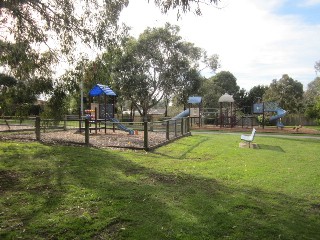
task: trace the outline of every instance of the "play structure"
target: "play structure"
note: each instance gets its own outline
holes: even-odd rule
[[[263,114],[263,127],[264,125],[265,113],[275,113],[275,115],[271,116],[269,119],[270,122],[272,122],[276,121],[276,126],[282,128],[284,127],[284,125],[281,120],[286,114],[287,113],[286,110],[283,109],[279,107],[278,103],[274,102],[265,102],[261,103],[257,103],[253,105],[253,113],[256,114]]]
[[[188,98],[188,108],[177,115],[170,120],[172,120],[181,119],[179,118],[189,117],[191,120],[191,125],[196,122],[201,126],[202,99],[202,97],[197,96],[193,96]]]
[[[218,120],[218,125],[219,123],[220,127],[231,127],[231,128],[235,126],[237,122],[236,120],[235,109],[233,105],[234,104],[234,100],[232,96],[226,93],[220,97],[219,100],[220,112]]]
[[[107,85],[97,84],[89,91],[89,97],[90,109],[85,109],[86,118],[90,120],[90,123],[95,131],[96,132],[101,129],[104,128],[106,133],[107,122],[113,122],[113,131],[115,126],[120,130],[127,132],[131,135],[135,134],[133,130],[128,128],[119,122],[119,120],[115,118],[115,103],[116,93],[109,87]],[[101,97],[103,97],[103,102],[101,101]]]

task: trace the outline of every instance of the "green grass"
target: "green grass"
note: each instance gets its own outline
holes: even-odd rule
[[[316,126],[306,126],[304,127],[308,128],[320,131],[320,126],[318,125]]]
[[[311,139],[286,139],[271,137],[256,137],[255,141],[259,144],[260,149],[244,149],[238,147],[240,140],[239,135],[194,135],[158,149],[154,152],[102,150],[81,147],[49,146],[34,143],[0,142],[0,239],[189,239],[318,239],[320,235],[320,155],[319,140]]]

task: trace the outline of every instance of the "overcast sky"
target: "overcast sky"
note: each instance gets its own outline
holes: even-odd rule
[[[202,16],[195,16],[192,12],[185,15],[177,21],[176,12],[171,12],[167,15],[161,14],[160,10],[154,6],[153,1],[141,0],[130,0],[129,6],[121,13],[121,20],[132,28],[131,35],[137,37],[148,27],[161,27],[167,22],[180,26],[183,40],[191,42],[207,51],[209,55],[217,53],[220,57],[222,67],[218,71],[226,70],[231,72],[236,77],[239,87],[248,90],[257,85],[269,85],[273,79],[280,79],[283,74],[287,74],[294,79],[302,82],[306,91],[307,84],[315,79],[316,75],[314,68],[314,62],[320,60],[320,0],[267,0],[221,0],[219,7],[202,5]],[[210,76],[209,72],[203,72],[205,76]]]

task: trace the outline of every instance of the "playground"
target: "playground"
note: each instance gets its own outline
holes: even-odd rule
[[[260,133],[297,134],[319,134],[319,131],[302,126],[284,126],[280,119],[285,116],[286,111],[278,107],[277,103],[257,103],[253,105],[253,113],[263,115],[264,119],[266,113],[275,113],[270,117],[276,123],[272,126],[264,126],[253,122],[255,116],[249,116],[242,117],[236,121],[235,109],[233,105],[234,99],[229,95],[225,94],[219,99],[220,109],[216,110],[214,115],[216,124],[205,124],[203,119],[209,115],[202,106],[202,98],[198,96],[193,96],[188,99],[188,108],[172,118],[164,122],[148,122],[145,129],[144,122],[121,122],[115,118],[115,98],[116,94],[107,86],[97,84],[89,93],[91,98],[90,103],[90,108],[83,111],[85,115],[81,115],[77,118],[71,119],[66,118],[57,125],[52,121],[47,119],[41,120],[39,128],[40,137],[34,134],[35,128],[35,119],[30,120],[26,120],[22,123],[17,121],[4,119],[0,121],[0,131],[7,134],[0,134],[0,139],[5,140],[35,141],[40,140],[44,143],[53,144],[76,145],[87,145],[98,148],[116,148],[147,149],[162,145],[187,134],[188,136],[188,128],[194,131],[209,131],[240,132],[249,133],[254,127]],[[86,133],[85,122],[88,122]]]
[[[63,120],[59,121],[52,119],[43,119],[36,117],[22,120],[7,118],[0,119],[0,132],[5,133],[0,135],[0,139],[5,140],[36,141],[52,144],[77,145],[83,145],[101,148],[124,148],[149,150],[167,143],[173,140],[181,137],[190,135],[189,128],[189,121],[185,118],[181,118],[158,122],[120,122],[115,115],[116,94],[111,88],[106,85],[96,84],[89,92],[89,108],[85,109],[82,102],[79,116],[65,116]]]
[[[199,96],[193,96],[188,98],[188,107],[183,111],[171,119],[178,119],[184,117],[189,117],[191,120],[191,126],[193,130],[222,131],[244,132],[251,131],[254,127],[260,131],[258,132],[272,133],[293,134],[298,133],[303,134],[318,134],[319,132],[310,128],[308,128],[299,124],[299,120],[295,122],[294,126],[286,126],[283,122],[287,115],[287,111],[283,109],[275,102],[260,102],[252,104],[251,109],[251,114],[245,114],[237,109],[234,103],[234,100],[232,96],[226,93],[219,98],[219,108],[203,108],[202,98]],[[261,117],[260,122],[258,121],[258,117]]]

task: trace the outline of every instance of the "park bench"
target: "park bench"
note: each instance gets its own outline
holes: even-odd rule
[[[241,140],[243,140],[249,143],[249,149],[250,147],[251,142],[253,142],[255,136],[256,130],[257,129],[253,128],[251,135],[241,135]]]

